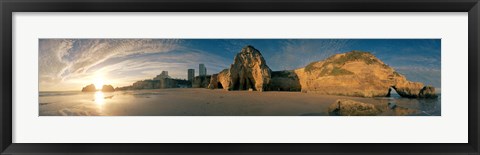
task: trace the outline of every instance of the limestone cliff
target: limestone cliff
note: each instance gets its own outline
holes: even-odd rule
[[[352,51],[346,53],[333,55],[325,60],[311,63],[304,68],[297,69],[295,72],[299,78],[300,85],[303,92],[324,94],[367,97],[388,96],[390,95],[390,88],[394,88],[401,97],[436,97],[434,88],[430,86],[425,86],[421,83],[408,81],[404,76],[400,74],[370,53],[368,52]]]
[[[276,91],[299,91],[301,90],[301,86],[299,82],[299,78],[298,77],[293,70],[286,70],[282,71],[272,71],[271,74],[271,78],[270,83],[267,90]]]

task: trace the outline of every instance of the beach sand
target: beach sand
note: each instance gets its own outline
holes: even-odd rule
[[[338,99],[348,99],[373,104],[377,107],[384,110],[381,115],[389,116],[398,115],[440,115],[440,99],[411,99],[388,97],[390,98],[365,98],[315,94],[296,92],[284,92],[270,91],[266,92],[246,91],[226,91],[218,89],[214,90],[199,88],[176,88],[172,89],[139,90],[131,91],[120,91],[108,93],[102,92],[83,93],[81,92],[49,94],[40,94],[39,113],[40,116],[137,116],[326,116],[330,114],[327,111],[329,105],[333,103]],[[409,109],[409,112],[388,109],[388,103],[393,103],[402,108]]]

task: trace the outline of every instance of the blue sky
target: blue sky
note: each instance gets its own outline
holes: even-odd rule
[[[125,86],[139,80],[151,78],[165,70],[169,72],[171,77],[185,79],[187,75],[187,69],[192,68],[198,73],[198,63],[206,64],[208,74],[216,73],[228,67],[233,61],[234,56],[246,45],[252,45],[262,53],[269,67],[273,70],[288,70],[300,68],[311,62],[322,60],[334,54],[347,52],[353,50],[369,51],[399,72],[407,76],[409,80],[421,82],[441,88],[440,80],[441,62],[441,39],[435,39],[39,39],[40,91],[71,90],[78,90],[83,86],[91,83],[99,78],[103,79],[105,84],[111,84],[115,86]]]

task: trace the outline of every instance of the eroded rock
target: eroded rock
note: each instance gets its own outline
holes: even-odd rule
[[[435,88],[432,86],[426,86],[421,89],[423,90],[420,90],[420,92],[419,97],[424,98],[434,98],[439,97],[436,94]]]
[[[235,56],[233,64],[228,68],[213,76],[212,77],[207,87],[211,89],[222,88],[226,90],[248,90],[250,89],[258,91],[270,90],[277,91],[300,91],[310,93],[316,93],[330,95],[337,95],[367,97],[381,97],[390,96],[390,89],[395,89],[397,93],[403,97],[418,98],[432,98],[436,97],[435,88],[431,86],[424,86],[422,83],[409,81],[405,77],[377,58],[372,54],[368,52],[354,51],[334,55],[322,61],[315,62],[311,63],[305,67],[291,71],[271,71],[260,52],[252,46],[246,46]]]
[[[260,52],[252,46],[249,45],[245,47],[235,56],[233,64],[231,64],[230,68],[222,71],[217,75],[217,78],[212,78],[210,82],[210,88],[218,88],[219,82],[225,90],[247,90],[251,89],[257,91],[265,91],[270,81],[271,75],[271,71]]]
[[[299,76],[302,92],[332,95],[339,95],[365,97],[382,97],[390,95],[390,88],[394,88],[401,97],[435,97],[435,88],[430,86],[426,87],[421,83],[408,81],[404,76],[400,74],[370,53],[368,52],[352,51],[347,53],[337,54],[332,56],[322,61],[315,62],[311,63],[304,68],[296,69],[295,73]]]
[[[338,116],[374,116],[378,115],[382,113],[382,111],[378,109],[372,104],[365,103],[352,100],[344,99],[339,99],[332,104],[328,107],[328,111],[329,115]]]
[[[299,80],[299,79],[295,72],[290,70],[285,70],[283,71],[272,71],[271,74],[271,78],[270,83],[268,87],[268,90],[273,91],[299,91],[301,90],[301,86]]]

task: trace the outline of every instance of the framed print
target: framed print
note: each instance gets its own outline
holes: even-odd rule
[[[441,116],[441,65],[440,61],[441,39],[39,39],[39,116],[230,116],[310,116],[314,115],[327,116]],[[354,50],[343,53],[327,53],[362,48],[372,49],[376,53]],[[319,61],[307,62],[313,57],[320,57],[327,56]],[[231,65],[225,58],[229,56],[234,58]],[[422,82],[411,82],[406,77],[414,79]],[[55,59],[56,55],[64,55],[59,59]],[[388,64],[377,57],[382,56]],[[232,52],[226,53],[230,47]],[[319,49],[323,52],[313,52]],[[384,49],[377,52],[377,48]]]
[[[256,154],[297,154],[301,153],[324,154],[368,154],[373,153],[396,154],[440,153],[453,154],[478,154],[478,0],[455,1],[443,0],[421,1],[373,1],[363,0],[327,1],[317,0],[296,2],[287,0],[229,1],[129,1],[27,1],[1,1],[2,18],[1,107],[1,151],[5,154],[64,154],[68,153],[103,154],[231,154],[235,153]]]

